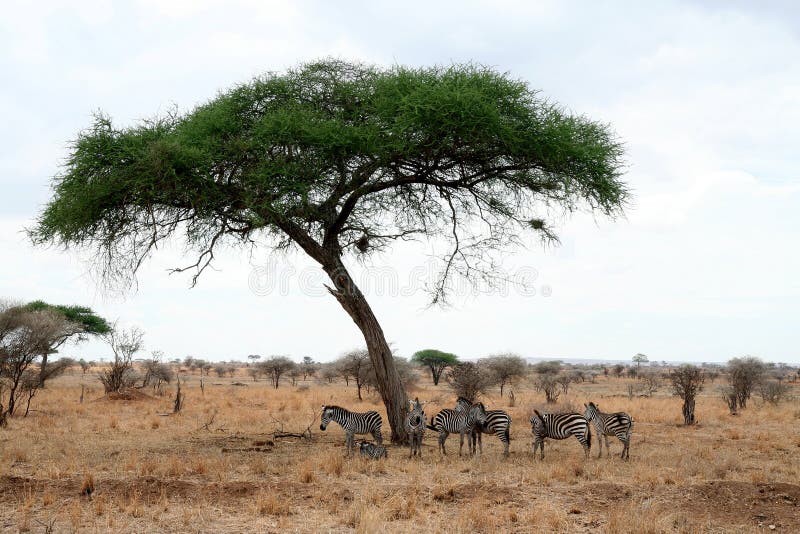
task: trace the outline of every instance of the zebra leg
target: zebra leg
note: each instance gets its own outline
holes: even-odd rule
[[[463,430],[460,433],[460,439],[459,456],[463,455],[462,454],[465,434]],[[470,445],[468,442],[468,447],[469,449]]]
[[[446,455],[445,442],[447,438],[448,434],[449,433],[442,431],[444,432],[440,432],[438,440],[440,451],[443,455]]]
[[[608,434],[607,434],[604,436],[606,448],[606,453],[607,457],[610,457],[611,456],[609,440]]]
[[[595,425],[596,432],[597,436],[597,442],[599,451],[598,454],[598,458],[602,458],[602,451],[603,447],[602,440],[603,433],[601,427],[600,429],[599,425]]]
[[[508,456],[509,454],[510,437],[510,433],[508,429],[507,429],[505,430],[504,430],[500,437],[500,438],[504,445],[504,456]]]
[[[371,434],[376,441],[378,445],[382,445],[382,441],[383,441],[382,435],[380,429],[375,429]]]
[[[345,457],[351,456],[353,454],[354,446],[354,434],[350,432],[349,431],[346,435],[346,446]]]

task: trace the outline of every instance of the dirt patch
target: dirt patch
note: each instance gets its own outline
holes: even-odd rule
[[[663,504],[665,510],[679,511],[692,523],[700,524],[707,523],[721,527],[750,529],[772,525],[781,531],[800,532],[800,486],[786,483],[754,483],[739,481],[710,481],[705,483],[687,486],[663,485],[649,491],[643,488],[607,482],[590,483],[568,492],[575,498],[575,509],[602,512],[604,507],[615,504],[632,506],[645,501]]]

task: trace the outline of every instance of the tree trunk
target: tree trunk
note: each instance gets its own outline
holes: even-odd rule
[[[391,430],[391,442],[396,443],[405,443],[407,438],[403,423],[409,406],[404,386],[395,367],[393,357],[382,329],[372,310],[361,291],[355,284],[339,258],[322,266],[336,288],[327,288],[350,316],[361,331],[364,337],[377,380],[377,386],[387,411],[388,420]]]
[[[432,377],[434,385],[438,385],[443,367],[442,369],[438,369],[435,367],[431,367],[432,375]]]
[[[46,373],[46,369],[48,361],[48,354],[46,351],[42,356],[42,360],[40,368],[39,377],[39,381],[42,388],[44,388]]]
[[[683,409],[683,413],[684,421],[685,425],[690,426],[694,424],[695,420],[694,410],[695,408],[695,402],[694,398],[688,398],[684,400]]]

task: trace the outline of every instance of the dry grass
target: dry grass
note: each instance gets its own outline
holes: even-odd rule
[[[800,529],[797,517],[800,440],[796,431],[800,418],[796,404],[762,405],[757,402],[734,418],[712,391],[698,399],[696,428],[680,427],[680,401],[667,396],[627,399],[627,380],[607,379],[573,386],[561,405],[577,407],[592,399],[606,411],[627,410],[635,420],[630,462],[597,456],[596,444],[588,462],[576,440],[547,441],[545,461],[532,457],[529,418],[533,406],[546,407],[541,396],[531,388],[515,387],[516,405],[511,408],[495,395],[483,399],[488,406],[507,409],[513,417],[511,456],[503,459],[501,442],[484,435],[484,454],[479,458],[458,457],[457,437],[450,437],[447,458],[438,455],[435,435],[426,433],[422,459],[409,459],[406,447],[390,447],[388,460],[344,459],[344,433],[334,424],[324,433],[313,423],[311,440],[273,437],[274,420],[282,420],[284,432],[303,432],[319,405],[333,402],[361,411],[383,408],[375,395],[357,402],[353,388],[310,382],[275,390],[261,382],[238,388],[228,384],[244,377],[207,380],[204,395],[195,375],[184,388],[187,403],[180,416],[158,416],[172,410],[169,396],[132,401],[91,400],[79,405],[80,376],[64,376],[47,387],[35,400],[35,411],[27,418],[15,418],[0,434],[0,522],[3,530],[40,531],[52,523],[54,531],[126,532],[313,531],[398,532],[417,530],[436,532],[739,532],[769,527],[788,532]],[[429,417],[455,400],[446,388],[424,383],[413,394],[432,402],[427,410]],[[612,440],[612,454],[619,454],[622,445]]]

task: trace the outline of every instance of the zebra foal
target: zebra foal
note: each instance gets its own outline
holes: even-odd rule
[[[357,434],[371,434],[378,444],[382,444],[382,438],[381,429],[382,421],[381,417],[377,412],[373,411],[362,413],[351,412],[344,408],[337,406],[329,406],[323,405],[321,419],[320,430],[325,431],[329,423],[333,421],[339,424],[346,433],[346,456],[353,453],[354,445],[354,436]]]
[[[473,430],[476,424],[483,424],[486,419],[486,411],[482,403],[471,404],[467,411],[462,410],[442,409],[427,427],[440,433],[438,440],[440,452],[446,455],[445,442],[450,433],[460,433],[460,441],[459,456],[463,451],[464,436],[468,437]],[[468,439],[468,447],[471,454],[475,452],[471,439]]]
[[[599,452],[598,458],[602,457],[602,443],[604,437],[608,457],[610,454],[610,449],[608,437],[612,435],[617,437],[623,444],[622,459],[629,459],[629,455],[630,441],[633,423],[632,419],[628,414],[623,412],[609,413],[604,413],[600,411],[598,406],[592,402],[583,405],[586,407],[584,417],[593,424],[597,432]]]
[[[509,452],[510,438],[510,427],[512,420],[509,414],[502,410],[486,410],[486,421],[482,424],[476,424],[471,435],[473,451],[477,443],[480,448],[480,452],[482,455],[482,435],[483,433],[496,435],[504,445],[504,455],[508,456]],[[471,404],[467,399],[460,396],[455,407],[456,411],[463,410],[467,410]]]
[[[534,409],[534,415],[530,420],[534,437],[533,452],[535,456],[537,448],[541,447],[541,459],[544,460],[544,439],[549,438],[560,440],[565,439],[572,435],[580,442],[584,449],[585,455],[588,460],[591,444],[591,435],[589,423],[582,414],[576,413],[553,414],[549,413],[542,414]]]
[[[422,454],[421,449],[427,422],[423,407],[423,403],[420,403],[419,399],[415,397],[414,401],[410,401],[411,406],[411,410],[406,416],[404,425],[409,439],[410,449],[409,458],[418,454],[421,459]]]
[[[388,454],[386,448],[380,445],[377,445],[370,442],[361,442],[359,446],[360,455],[363,457],[376,460],[382,458],[388,458]]]

